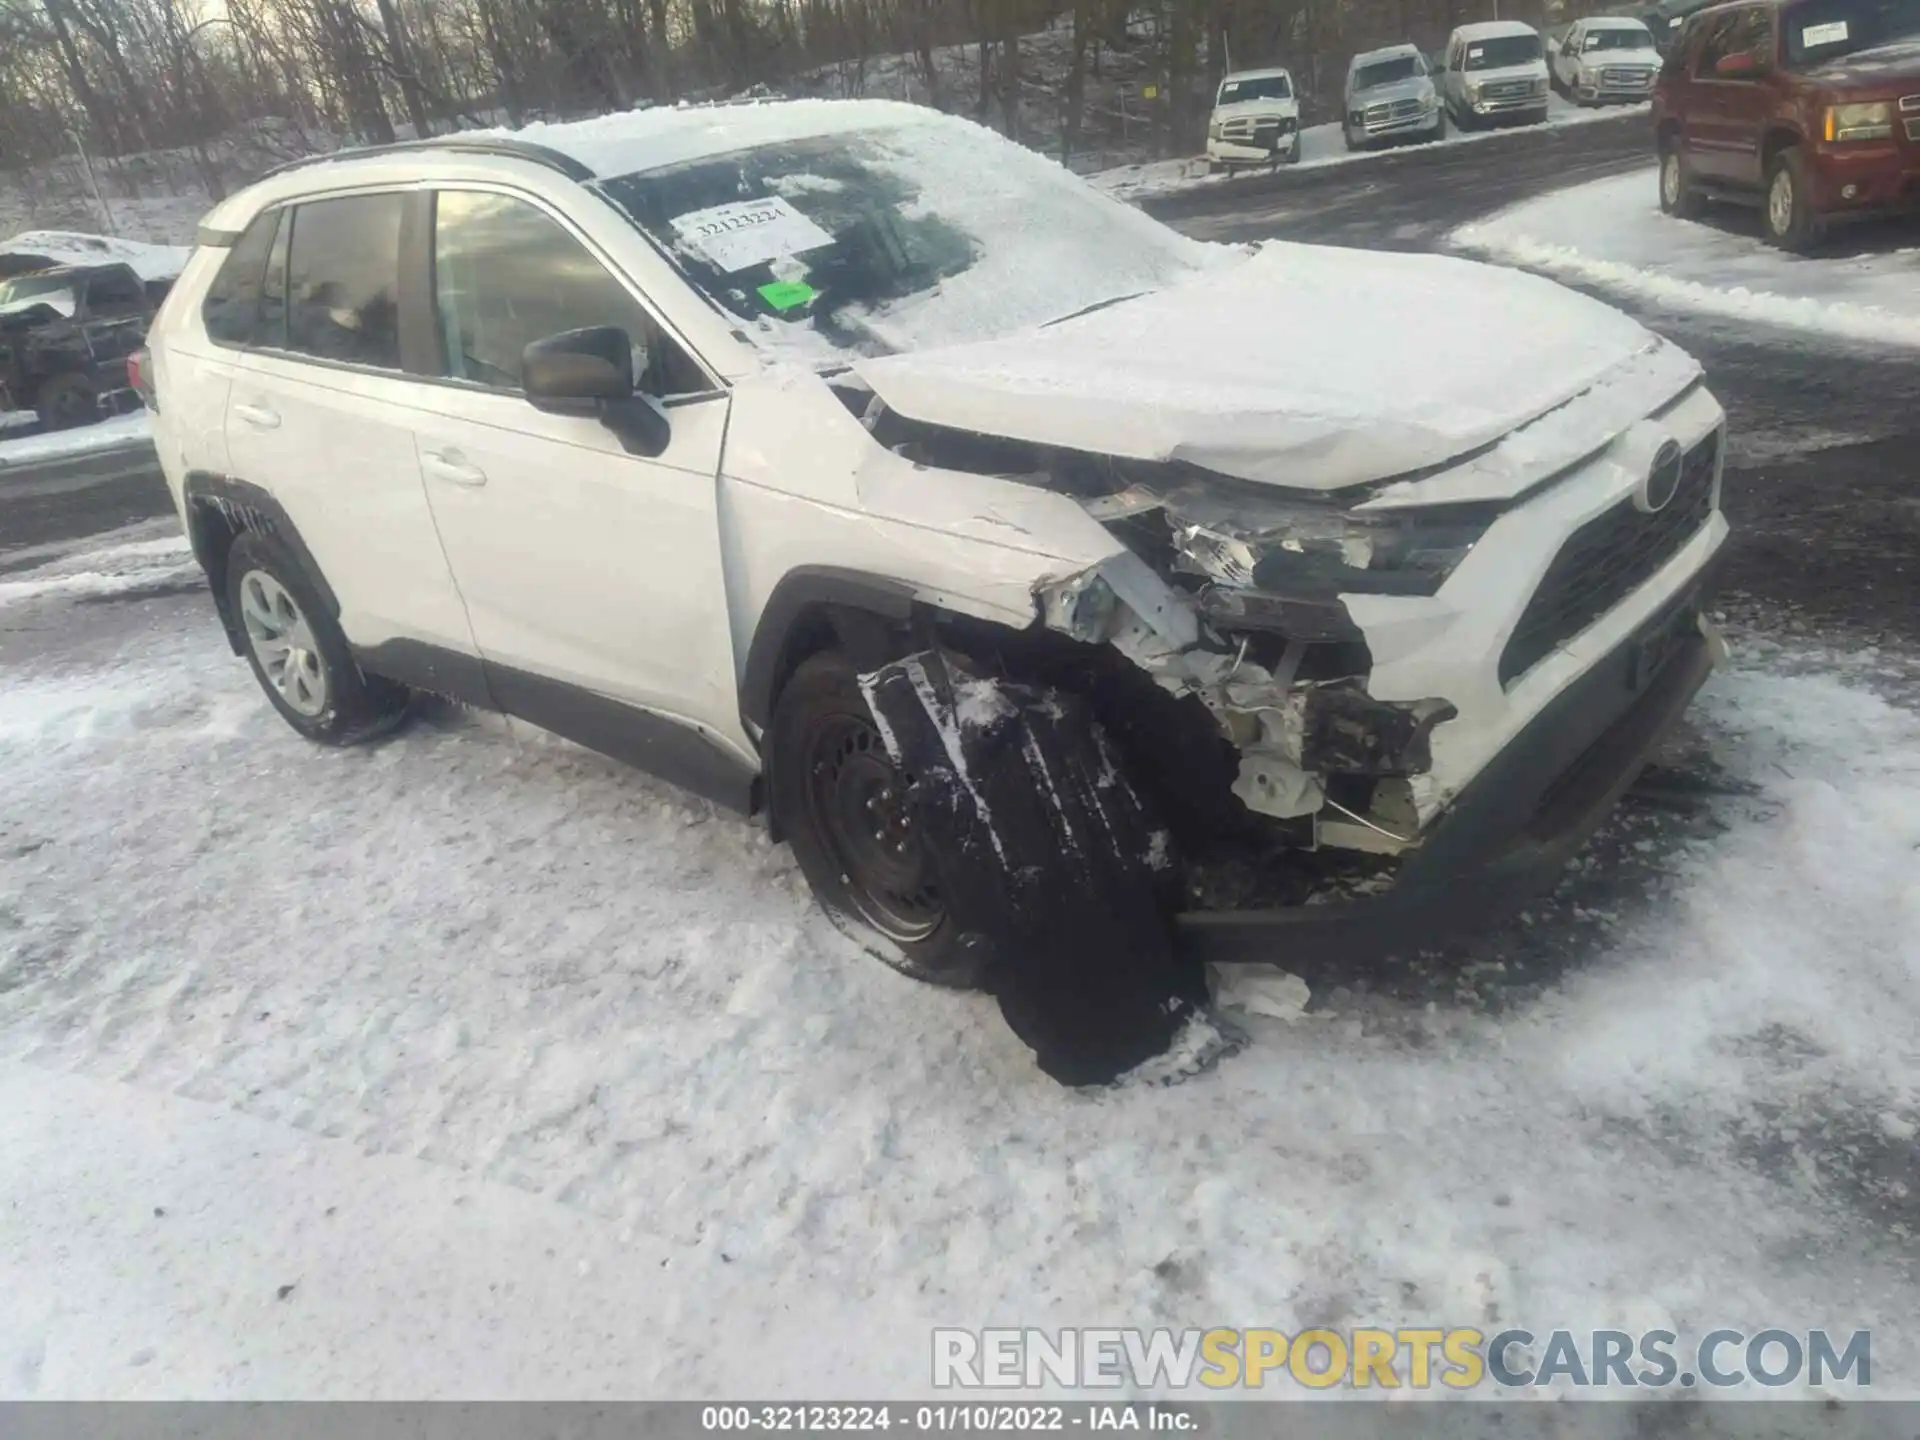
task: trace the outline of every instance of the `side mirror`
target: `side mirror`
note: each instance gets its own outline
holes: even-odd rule
[[[597,326],[565,332],[528,343],[522,351],[522,387],[530,404],[546,413],[597,418],[615,434],[629,453],[650,457],[661,454],[669,442],[672,428],[665,412],[650,397],[636,392],[632,341],[625,330],[612,326]]]
[[[1714,72],[1717,77],[1728,78],[1738,78],[1749,77],[1758,73],[1760,67],[1757,57],[1750,52],[1735,52],[1722,57],[1715,63]]]
[[[596,416],[605,402],[630,398],[634,391],[631,342],[625,331],[611,325],[568,331],[527,343],[522,352],[522,383],[527,399],[535,408],[554,414]]]

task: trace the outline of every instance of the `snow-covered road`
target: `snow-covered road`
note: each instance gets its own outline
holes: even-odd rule
[[[1824,252],[1807,258],[1786,254],[1764,244],[1753,212],[1714,206],[1698,221],[1679,220],[1659,213],[1657,168],[1649,168],[1550,192],[1453,231],[1451,244],[1472,254],[1543,271],[1563,280],[1594,285],[1633,301],[1740,322],[1770,325],[1892,345],[1920,346],[1920,227],[1905,225],[1838,231]]]
[[[921,988],[856,953],[818,917],[787,854],[754,825],[522,727],[439,708],[376,748],[330,753],[300,743],[267,708],[200,595],[177,593],[181,555],[142,530],[51,559],[0,588],[0,1199],[0,1394],[51,1396],[606,1396],[924,1393],[933,1325],[1371,1324],[1873,1328],[1875,1393],[1920,1393],[1920,1181],[1913,1158],[1920,1100],[1920,736],[1912,667],[1896,658],[1749,647],[1699,702],[1701,734],[1729,778],[1758,788],[1682,825],[1641,814],[1623,845],[1659,881],[1578,916],[1567,899],[1532,917],[1559,969],[1523,985],[1492,949],[1458,971],[1325,992],[1294,1022],[1244,1015],[1250,1047],[1197,1082],[1082,1095],[1045,1081],[987,999]]]

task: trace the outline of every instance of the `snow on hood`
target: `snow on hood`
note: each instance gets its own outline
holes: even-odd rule
[[[1665,62],[1659,51],[1650,47],[1638,47],[1633,49],[1605,48],[1584,51],[1576,58],[1581,66],[1590,71],[1615,66],[1647,67],[1658,70]]]
[[[995,340],[859,361],[853,367],[890,408],[911,419],[1017,440],[1151,461],[1179,461],[1251,481],[1322,491],[1381,480],[1447,462],[1493,442],[1593,386],[1603,375],[1664,342],[1618,311],[1543,279],[1508,269],[1438,256],[1389,254],[1274,242],[1241,265],[1090,314]]]
[[[40,294],[24,299],[0,304],[0,321],[19,315],[23,315],[46,309],[68,318],[73,316],[77,307],[73,293],[69,290]]]
[[[1282,97],[1262,97],[1216,105],[1212,112],[1212,119],[1219,120],[1250,116],[1297,117],[1299,106],[1297,96]]]
[[[1920,36],[1907,37],[1819,64],[1807,71],[1808,77],[1825,84],[1862,85],[1886,83],[1920,77]]]
[[[29,231],[0,242],[0,277],[55,266],[127,263],[143,281],[169,280],[178,277],[192,253],[188,247],[156,245],[112,237],[60,231]]]

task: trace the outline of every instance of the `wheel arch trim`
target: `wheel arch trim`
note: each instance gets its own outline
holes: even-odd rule
[[[913,621],[917,603],[915,587],[897,579],[841,567],[800,566],[788,571],[775,585],[757,621],[744,664],[740,688],[741,714],[751,734],[765,731],[781,686],[813,648],[808,642],[827,626],[835,643],[849,651],[856,664],[880,664],[886,637]]]
[[[307,574],[330,618],[337,621],[341,612],[338,599],[285,508],[267,489],[236,477],[198,470],[188,472],[182,486],[186,526],[194,557],[206,575],[218,612],[235,654],[243,654],[244,638],[228,600],[225,570],[226,548],[242,531],[266,532],[286,545]]]

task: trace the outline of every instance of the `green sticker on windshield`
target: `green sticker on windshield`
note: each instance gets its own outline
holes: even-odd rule
[[[758,292],[776,311],[784,311],[799,307],[816,298],[818,292],[812,286],[800,281],[775,281],[758,287]]]

